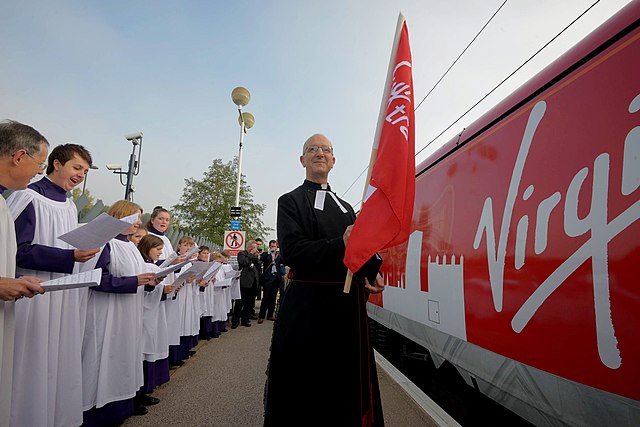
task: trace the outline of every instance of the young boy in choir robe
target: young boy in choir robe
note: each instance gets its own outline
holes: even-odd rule
[[[219,335],[216,325],[214,325],[212,321],[213,311],[213,287],[210,280],[199,287],[199,294],[201,310],[202,314],[200,318],[200,330],[199,339],[209,340],[212,338],[217,338]],[[209,247],[204,245],[199,248],[198,261],[203,262],[209,262],[210,256],[210,251]]]
[[[13,121],[2,121],[0,125],[0,397],[0,427],[9,425],[13,376],[14,322],[15,301],[26,296],[30,298],[45,291],[40,284],[43,280],[32,276],[23,276],[19,278],[15,277],[17,249],[14,222],[1,194],[6,190],[24,190],[34,176],[43,172],[48,151],[48,142],[38,131],[27,125]]]
[[[231,254],[226,250],[221,252],[216,252],[213,257],[214,261],[220,262],[222,265],[216,274],[213,289],[213,320],[218,332],[227,332],[226,326],[226,322],[228,318],[228,314],[231,308],[231,300],[230,291],[231,279],[226,277],[227,272],[231,271],[232,267],[228,263]]]
[[[180,313],[179,300],[181,297],[180,289],[176,289],[173,293],[169,294],[164,302],[168,329],[169,355],[169,360],[170,366],[182,366],[184,363],[179,355],[180,339]],[[170,225],[171,215],[169,211],[160,206],[156,206],[152,212],[149,220],[145,227],[151,235],[159,236],[164,241],[163,252],[159,261],[163,261],[175,253],[171,241],[164,235]],[[167,278],[168,283],[173,283],[176,276],[174,273],[170,273]],[[179,257],[175,262],[182,262],[185,258]]]
[[[132,202],[121,200],[109,207],[108,215],[121,219],[137,213],[138,219],[129,228],[106,244],[99,256],[95,267],[103,270],[100,286],[90,288],[82,355],[84,426],[102,426],[118,424],[133,414],[142,415],[148,411],[142,406],[137,406],[134,397],[143,384],[143,365],[142,350],[144,285],[154,286],[160,282],[152,272],[148,272],[148,267],[134,243],[126,239],[140,227],[141,208]]]
[[[159,403],[159,399],[147,395],[157,387],[169,381],[168,337],[165,305],[162,301],[166,300],[166,295],[174,291],[170,284],[165,284],[166,280],[156,286],[145,286],[144,299],[143,328],[143,350],[144,384],[138,396],[142,404],[151,405]],[[160,258],[164,245],[163,240],[154,235],[146,235],[139,241],[138,248],[150,271],[155,273],[161,269],[155,264]]]
[[[142,238],[148,235],[148,231],[144,228],[140,227],[135,233],[128,236],[127,235],[128,240],[132,242],[137,246],[138,246]]]
[[[14,358],[14,377],[12,393],[11,426],[49,426],[78,425],[82,423],[82,398],[81,349],[88,292],[87,287],[51,292],[32,300],[24,300],[16,304],[16,328]],[[16,259],[19,274],[36,276],[45,280],[49,280],[73,273],[77,262],[83,263],[92,259],[99,250],[78,250],[57,238],[78,227],[78,215],[76,207],[67,194],[83,181],[92,163],[91,155],[84,147],[74,144],[64,144],[54,148],[48,157],[47,176],[10,196],[7,203],[14,219],[18,247]]]
[[[183,360],[193,355],[196,351],[190,350],[196,346],[198,342],[200,313],[199,310],[199,286],[193,278],[188,277],[186,282],[182,287],[178,301],[180,316],[180,343],[179,356]],[[183,236],[178,243],[178,254],[184,255],[196,245],[194,239],[188,236]],[[192,264],[187,264],[181,269],[184,273]],[[197,261],[195,256],[192,262]]]

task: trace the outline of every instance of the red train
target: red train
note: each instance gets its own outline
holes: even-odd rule
[[[450,142],[417,167],[413,230],[408,242],[384,252],[383,273],[388,286],[382,296],[370,299],[369,314],[375,320],[428,349],[434,360],[452,362],[468,383],[536,425],[591,425],[640,426],[640,153],[640,1],[634,1],[466,130],[461,137]]]

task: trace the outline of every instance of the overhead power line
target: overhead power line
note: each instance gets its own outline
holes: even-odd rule
[[[489,96],[535,57],[550,44],[562,34],[597,4],[601,0],[597,0],[564,28],[530,57],[505,78],[501,82],[474,104],[451,124],[441,132],[421,149],[416,154],[416,156],[426,149],[430,145],[434,142],[478,105]]]
[[[447,131],[463,118],[502,85],[510,78],[534,58],[568,29],[600,2],[600,0],[596,0],[577,17],[532,55],[490,91],[474,104],[459,117],[429,142],[415,154],[417,156],[439,138]],[[507,0],[505,0],[487,22],[481,29],[458,57],[431,89],[414,110],[415,111],[419,107],[435,88],[449,71],[466,51],[479,35],[505,4]],[[368,169],[366,166],[363,170],[342,195],[343,198],[345,195]]]
[[[445,72],[434,85],[420,102],[415,108],[414,111],[416,111],[428,97],[460,59],[478,37],[488,25],[507,2],[509,0],[505,0],[493,14],[469,43],[458,56]],[[343,192],[342,197],[346,194],[367,170],[368,166],[364,168],[364,169],[347,189],[347,190]]]

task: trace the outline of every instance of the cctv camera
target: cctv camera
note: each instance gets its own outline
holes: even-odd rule
[[[121,170],[122,168],[123,167],[119,164],[107,164],[106,167],[107,169],[112,171]]]
[[[125,135],[125,138],[129,141],[133,141],[139,139],[141,139],[143,136],[143,132],[138,132],[134,133]]]

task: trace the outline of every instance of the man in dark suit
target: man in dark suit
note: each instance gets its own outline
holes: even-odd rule
[[[247,243],[246,250],[239,253],[237,257],[238,264],[241,270],[240,279],[240,283],[241,299],[235,301],[232,320],[232,329],[237,328],[240,324],[247,327],[251,326],[250,319],[253,312],[253,305],[259,279],[260,263],[258,256],[258,250],[257,243],[252,240]]]
[[[284,274],[284,264],[279,252],[277,240],[271,240],[269,243],[269,251],[263,253],[260,257],[263,266],[262,283],[264,293],[258,317],[258,323],[262,324],[266,315],[268,320],[276,320],[274,315],[275,309],[276,297],[282,282],[282,278]]]

